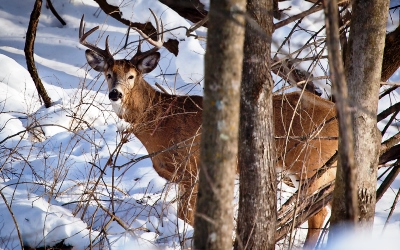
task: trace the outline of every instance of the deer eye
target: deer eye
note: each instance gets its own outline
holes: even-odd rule
[[[107,79],[110,79],[111,78],[111,74],[107,74]]]
[[[133,74],[132,76],[131,74],[128,78],[129,80],[130,78],[130,80],[134,78]]]

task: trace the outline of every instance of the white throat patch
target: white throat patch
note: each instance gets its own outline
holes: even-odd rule
[[[119,117],[123,117],[124,113],[125,113],[125,109],[123,108],[121,99],[117,100],[119,101],[112,101],[110,100],[112,107],[114,111]]]

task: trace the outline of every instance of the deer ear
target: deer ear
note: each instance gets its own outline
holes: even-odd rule
[[[148,73],[155,69],[160,59],[160,54],[159,52],[155,52],[139,60],[136,65],[138,70],[142,73]]]
[[[104,57],[91,50],[86,50],[85,53],[86,58],[88,63],[95,71],[102,72],[104,71],[107,63],[106,62]]]

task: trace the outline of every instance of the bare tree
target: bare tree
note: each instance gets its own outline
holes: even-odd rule
[[[386,25],[389,1],[375,0],[356,0],[351,2],[353,11],[352,15],[348,45],[346,49],[345,62],[345,70],[351,109],[352,125],[349,129],[353,129],[354,137],[354,153],[355,167],[357,170],[357,175],[355,186],[357,195],[359,215],[359,222],[357,227],[367,231],[372,226],[375,212],[377,168],[380,148],[380,132],[376,126],[377,121],[376,114],[378,105],[383,53],[385,42]],[[333,196],[333,207],[331,221],[333,228],[343,224],[347,216],[346,206],[342,205],[345,199],[347,190],[344,189],[345,185],[337,183],[346,179],[343,175],[346,171],[338,171],[338,176],[336,180],[336,189]],[[331,230],[329,239],[335,241],[336,230]]]
[[[244,22],[245,0],[211,0],[209,19],[208,39],[205,60],[205,83],[203,105],[203,125],[201,143],[201,156],[198,197],[195,224],[194,245],[195,249],[228,249],[232,247],[233,213],[232,205],[238,143],[240,90],[243,54],[244,30]]]
[[[41,12],[42,0],[36,0],[33,10],[30,17],[30,20],[26,35],[26,41],[24,49],[27,65],[28,70],[34,82],[39,95],[44,103],[46,108],[50,107],[52,102],[45,89],[38,74],[35,64],[34,57],[34,45],[36,34],[37,27],[39,20],[40,14]]]
[[[271,49],[271,40],[273,29],[272,15],[273,11],[273,0],[249,0],[247,4],[247,13],[249,17],[246,25],[241,100],[240,138],[238,162],[240,171],[240,192],[237,231],[237,237],[235,245],[235,249],[274,249],[275,244],[276,212],[276,177],[274,165],[275,156],[274,151],[274,140],[272,94],[273,84],[271,73],[270,53]]]

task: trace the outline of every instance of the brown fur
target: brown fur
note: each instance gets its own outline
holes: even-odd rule
[[[273,104],[274,108],[274,119],[276,142],[277,167],[281,168],[287,173],[292,175],[298,180],[302,179],[304,181],[313,176],[319,168],[328,161],[338,148],[338,126],[335,108],[333,103],[307,92],[302,93],[297,92],[289,94],[274,96]],[[316,244],[325,219],[328,213],[326,207],[308,220],[309,227],[304,248],[308,249],[312,249]],[[314,184],[307,189],[306,194],[310,195],[326,184],[334,180],[336,173],[336,168],[332,168],[316,180]]]
[[[181,199],[179,209],[179,217],[193,224],[196,200],[199,153],[199,135],[201,131],[202,97],[196,96],[177,96],[164,94],[155,90],[142,79],[129,93],[125,106],[129,112],[123,118],[137,127],[134,132],[137,137],[144,145],[149,153],[157,152],[172,147],[177,143],[184,142],[181,149],[161,153],[152,158],[155,170],[163,177],[170,181],[180,183]],[[276,95],[273,102],[275,115],[275,135],[282,138],[276,140],[276,151],[278,159],[277,166],[300,179],[311,177],[335,152],[337,148],[337,124],[336,115],[333,103],[308,93],[303,93],[301,100],[299,92],[282,95]],[[306,241],[309,247],[315,244],[327,213],[325,209],[309,220],[310,229]],[[316,184],[308,189],[306,194],[311,194],[318,190],[322,185],[334,179],[335,175],[335,169],[324,174]],[[137,114],[136,110],[141,110],[141,117],[131,114]]]
[[[138,69],[143,65],[133,65],[131,60],[114,60],[110,58],[105,65],[101,64],[110,89],[119,88],[122,93],[122,106],[124,111],[119,113],[119,117],[132,124],[132,131],[143,144],[150,154],[160,152],[152,157],[153,166],[159,175],[168,180],[179,184],[180,190],[180,197],[178,207],[179,217],[193,224],[196,201],[199,154],[199,146],[202,118],[202,96],[183,96],[171,95],[159,92],[152,88],[142,77],[142,73]],[[287,94],[274,96],[273,100],[274,110],[274,120],[276,141],[277,167],[289,173],[299,180],[305,180],[310,177],[335,153],[337,146],[338,127],[333,103],[309,93],[294,92]],[[307,246],[312,246],[316,242],[326,214],[324,210],[309,220],[309,225],[314,228],[308,232],[306,242]],[[314,185],[307,190],[307,194],[312,194],[326,183],[334,179],[335,175],[334,169],[324,174]],[[88,63],[99,69],[98,62],[88,55]]]

